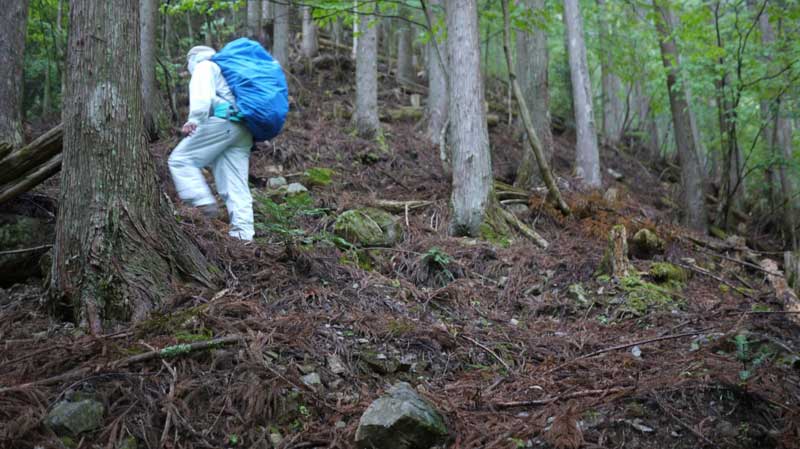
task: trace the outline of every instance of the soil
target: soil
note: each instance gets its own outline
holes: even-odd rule
[[[258,206],[257,222],[269,224],[264,209],[268,178],[279,175],[308,185],[315,212],[291,217],[282,227],[259,227],[256,244],[244,245],[227,237],[225,221],[210,221],[178,202],[166,171],[166,158],[178,137],[166,138],[151,147],[165,188],[175,203],[177,219],[226,274],[226,285],[209,292],[187,286],[182,294],[163,299],[163,308],[150,319],[97,336],[86,335],[49,302],[41,278],[0,291],[0,447],[117,447],[134,437],[138,448],[279,448],[352,447],[360,413],[396,380],[406,380],[443,413],[451,433],[450,448],[698,448],[800,448],[800,328],[773,295],[763,273],[733,260],[743,256],[737,251],[718,252],[689,242],[673,208],[676,186],[662,179],[663,172],[643,164],[636,146],[602,150],[603,164],[625,175],[621,182],[605,173],[603,186],[619,190],[617,199],[577,190],[570,175],[574,138],[569,130],[556,134],[556,170],[574,216],[562,217],[536,192],[518,215],[551,243],[545,250],[515,234],[509,245],[447,236],[449,183],[438,158],[439,146],[425,141],[414,122],[384,123],[385,138],[380,142],[357,139],[343,111],[352,107],[352,67],[333,67],[310,72],[299,65],[290,80],[294,106],[282,135],[252,154],[251,179]],[[432,205],[397,214],[405,233],[394,247],[350,250],[330,238],[336,214],[378,199],[432,201]],[[646,226],[666,240],[666,251],[650,260],[632,260],[639,273],[630,280],[595,276],[611,226],[624,223],[629,235]],[[103,428],[68,439],[58,437],[42,420],[60,400],[91,396],[105,405]],[[521,150],[518,129],[503,122],[490,129],[496,179],[511,183]],[[656,289],[646,273],[654,260],[706,268],[714,277],[696,271],[685,284]],[[53,218],[59,189],[55,178],[18,201],[14,208]],[[195,343],[232,336],[240,338],[168,358],[134,356],[185,343]],[[380,103],[383,108],[409,104],[410,93],[383,76]],[[315,166],[335,171],[329,185],[309,185],[304,173]],[[300,378],[311,371],[320,375],[323,384],[306,386]]]

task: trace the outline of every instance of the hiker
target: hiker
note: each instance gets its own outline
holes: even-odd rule
[[[248,183],[249,157],[254,137],[238,117],[235,98],[223,76],[220,67],[210,59],[217,53],[212,47],[196,46],[187,53],[188,68],[191,78],[189,89],[190,106],[188,119],[181,130],[185,137],[171,153],[168,164],[179,197],[184,201],[201,210],[206,217],[215,218],[219,216],[219,209],[215,198],[206,182],[201,169],[205,167],[210,167],[220,196],[225,203],[231,221],[230,236],[250,242],[254,236],[254,225],[252,199]]]

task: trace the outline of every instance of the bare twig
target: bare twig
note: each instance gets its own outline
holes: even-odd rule
[[[34,252],[42,250],[51,248],[53,244],[45,244],[47,245],[36,246],[38,247],[25,248],[13,250],[4,251],[0,251],[0,255],[8,255],[25,253],[30,252]]]
[[[583,397],[600,395],[604,396],[610,394],[625,392],[634,390],[634,388],[616,387],[615,388],[605,389],[584,390],[537,400],[517,401],[502,402],[491,404],[497,408],[509,408],[531,406],[536,406],[547,405],[562,400],[573,399]]]
[[[512,371],[511,370],[510,366],[492,350],[478,341],[471,338],[465,335],[461,335],[461,337],[470,342],[474,344],[485,351],[491,355],[497,360],[505,367],[508,372]]]

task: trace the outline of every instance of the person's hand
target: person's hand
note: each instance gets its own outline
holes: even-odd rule
[[[188,122],[183,125],[182,130],[182,134],[185,136],[191,136],[195,131],[197,127],[196,123]]]

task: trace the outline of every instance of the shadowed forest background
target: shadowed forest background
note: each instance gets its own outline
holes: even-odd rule
[[[0,21],[0,318],[0,448],[526,448],[800,448],[800,272],[798,174],[800,3],[792,0],[165,0],[7,0]],[[282,66],[289,86],[290,112],[280,136],[253,147],[248,171],[257,222],[254,242],[229,238],[228,217],[210,218],[178,199],[167,165],[189,111],[187,51],[198,44],[218,49],[242,36],[259,41]]]

